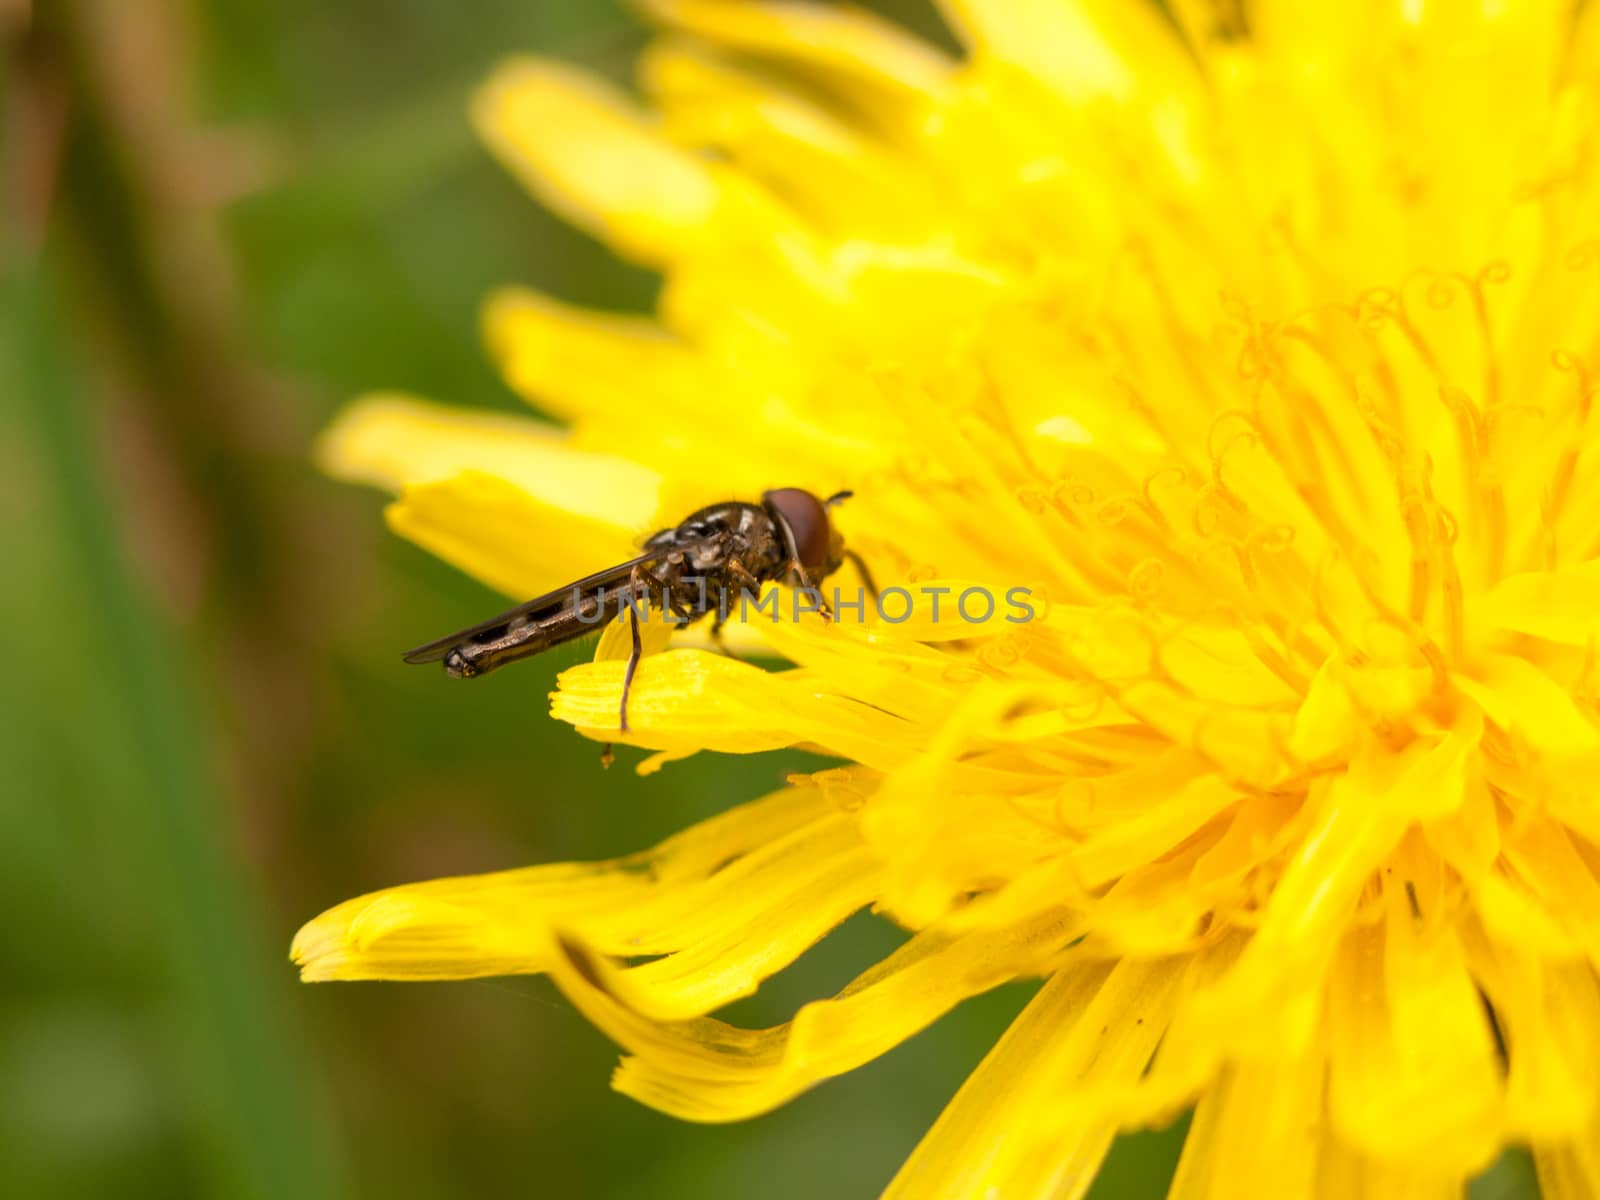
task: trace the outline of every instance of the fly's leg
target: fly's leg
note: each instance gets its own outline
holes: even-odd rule
[[[845,550],[843,557],[854,566],[861,577],[863,584],[875,601],[880,595],[871,572],[860,554],[851,550]]]
[[[714,619],[709,632],[710,637],[719,653],[737,661],[743,661],[728,648],[725,638],[724,629],[731,615],[727,592],[725,587],[719,596]],[[725,566],[728,574],[734,577],[740,586],[741,601],[746,594],[758,600],[761,581],[736,558],[730,558]]]
[[[642,657],[642,646],[637,608],[637,604],[628,604],[630,622],[631,648],[625,672],[619,712],[620,731],[624,733],[629,731],[627,712],[628,700],[633,680],[639,663]],[[635,569],[632,576],[631,590],[636,593],[639,580],[639,571]]]
[[[832,611],[820,589],[814,586],[803,566],[798,559],[792,559],[788,567],[800,580],[805,591],[816,596],[818,604],[818,611],[825,622],[831,623],[833,619]]]
[[[759,601],[761,581],[736,558],[730,558],[727,564],[727,572],[735,577],[740,585],[741,597],[747,593],[752,599]],[[727,613],[719,607],[719,626],[727,620]],[[725,592],[721,599],[726,602]]]
[[[737,661],[744,661],[729,649],[723,630],[727,619],[719,613],[712,623],[709,634],[718,653]]]
[[[735,558],[730,558],[725,566],[728,574],[734,577],[739,586],[740,610],[744,611],[743,603],[746,597],[757,602],[757,611],[761,611],[759,606],[762,581],[744,566],[742,562]],[[712,634],[721,647],[721,628],[729,618],[732,610],[728,602],[727,590],[724,588],[720,597],[717,617]]]
[[[697,613],[691,605],[691,601],[683,598],[683,591],[686,581],[692,581],[699,584],[699,602],[703,604],[706,596],[705,579],[698,576],[685,576],[685,557],[680,551],[667,556],[666,564],[669,575],[662,583],[659,600],[665,612],[677,620],[672,623],[678,626],[686,626],[696,620],[701,613]]]

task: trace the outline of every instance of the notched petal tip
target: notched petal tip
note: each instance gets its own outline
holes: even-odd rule
[[[509,918],[505,903],[517,903],[514,890],[497,897],[493,888],[475,895],[476,881],[469,879],[458,884],[459,901],[425,894],[426,884],[363,896],[330,909],[301,928],[291,947],[291,960],[300,966],[302,981],[381,979],[460,979],[505,974],[536,973],[545,970],[550,956],[546,928],[532,909],[523,921]]]
[[[805,77],[848,92],[853,83],[858,97],[867,89],[936,94],[947,84],[955,66],[951,59],[934,45],[892,21],[858,7],[813,3],[722,3],[717,0],[635,0],[652,20],[725,49],[770,59]]]
[[[427,925],[431,917],[412,899],[386,892],[338,905],[304,925],[291,943],[290,960],[301,968],[301,980],[308,982],[375,977],[372,964],[384,955],[374,952],[381,942],[392,934],[416,933],[418,927]],[[436,911],[431,918],[436,924],[439,916]]]
[[[480,320],[485,342],[509,386],[537,408],[574,423],[576,438],[586,445],[611,449],[632,439],[629,435],[660,426],[666,414],[687,404],[700,406],[715,399],[714,375],[690,347],[671,336],[657,320],[574,306],[527,288],[509,287],[494,292],[482,306]],[[676,519],[682,512],[663,513],[663,520]]]
[[[364,394],[345,407],[318,439],[313,452],[320,468],[337,479],[368,484],[396,493],[409,484],[439,482],[471,470],[499,475],[538,496],[537,470],[545,460],[568,454],[575,460],[584,456],[567,450],[565,432],[550,422],[478,409],[456,408],[397,391]]]
[[[329,960],[338,952],[338,939],[331,935],[320,918],[304,925],[296,934],[291,944],[289,955],[290,962],[300,969],[300,977],[303,982],[317,982],[337,977],[327,972]]]
[[[684,250],[684,238],[706,230],[719,206],[721,189],[707,165],[659,136],[626,97],[596,77],[544,59],[517,57],[504,62],[475,96],[471,114],[481,137],[532,192],[561,215],[610,242],[616,248],[646,262],[670,261]]]
[[[348,482],[357,482],[397,490],[401,483],[389,450],[399,429],[418,418],[437,417],[447,411],[420,398],[402,393],[381,392],[364,394],[345,406],[314,442],[313,459],[319,469],[333,478]]]

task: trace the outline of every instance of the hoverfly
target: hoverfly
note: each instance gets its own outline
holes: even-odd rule
[[[638,556],[578,580],[481,623],[413,649],[402,657],[411,664],[441,661],[447,675],[467,679],[598,631],[604,624],[627,612],[631,621],[631,653],[626,666],[619,715],[620,730],[628,732],[627,699],[642,652],[638,607],[656,608],[686,623],[715,612],[712,635],[718,639],[733,600],[772,581],[811,590],[850,560],[870,590],[875,590],[859,556],[845,549],[827,514],[853,493],[843,490],[823,500],[803,489],[785,488],[765,492],[760,503],[725,501],[699,509],[678,524],[649,536]]]

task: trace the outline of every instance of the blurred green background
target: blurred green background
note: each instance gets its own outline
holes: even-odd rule
[[[396,651],[497,610],[499,599],[383,531],[380,497],[323,481],[308,465],[309,443],[343,401],[368,388],[402,388],[460,404],[517,407],[485,363],[476,328],[478,301],[495,285],[521,280],[586,303],[647,307],[654,282],[540,211],[473,141],[464,113],[472,86],[502,54],[542,50],[624,79],[644,32],[611,0],[0,0],[4,192],[0,249],[0,554],[4,554],[0,825],[0,906],[7,924],[0,1009],[0,1177],[9,1196],[316,1197],[866,1197],[875,1195],[1030,991],[1016,986],[969,1005],[889,1057],[750,1124],[700,1128],[661,1117],[607,1090],[614,1050],[538,979],[423,985],[298,985],[285,955],[300,922],[352,894],[403,880],[630,851],[776,785],[803,757],[701,758],[642,779],[545,715],[553,674],[589,652],[578,647],[463,688],[400,663]],[[781,1021],[803,1000],[829,993],[899,940],[883,922],[862,916],[730,1015],[748,1024]],[[1159,1196],[1177,1154],[1177,1129],[1121,1142],[1095,1192],[1099,1198]],[[1528,1195],[1526,1161],[1513,1157],[1474,1190],[1481,1197]],[[932,31],[926,2],[879,6]]]

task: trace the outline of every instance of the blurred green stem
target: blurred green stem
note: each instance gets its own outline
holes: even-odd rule
[[[178,666],[182,659],[171,630],[164,627],[129,573],[102,464],[97,463],[88,409],[71,380],[47,257],[15,269],[5,304],[12,343],[8,388],[21,402],[21,424],[44,471],[42,499],[56,514],[66,542],[62,557],[68,584],[95,618],[70,631],[76,642],[67,658],[95,665],[98,685],[123,727],[117,730],[83,729],[85,756],[132,758],[119,769],[92,772],[115,781],[118,792],[100,797],[104,819],[113,824],[140,873],[178,1023],[169,1035],[184,1048],[193,1115],[210,1136],[209,1168],[220,1195],[304,1199],[336,1195],[326,1134],[312,1122],[316,1109],[283,1046],[298,1044],[281,1030],[257,937],[244,917],[246,906],[219,828],[228,811],[201,749],[213,744]],[[46,796],[15,798],[22,803],[46,803]]]
[[[314,1200],[339,1194],[328,1134],[300,1047],[275,999],[293,988],[287,970],[273,978],[281,954],[266,949],[248,918],[251,896],[233,865],[241,858],[227,836],[232,804],[219,780],[218,729],[183,666],[191,658],[131,569],[122,504],[108,478],[103,431],[78,366],[95,357],[77,336],[68,341],[62,296],[62,234],[86,197],[72,185],[74,171],[94,166],[98,117],[78,59],[63,40],[63,9],[52,6],[54,18],[24,35],[15,60],[37,64],[37,83],[60,87],[66,96],[67,181],[63,203],[53,206],[44,244],[14,238],[0,278],[0,326],[7,331],[0,376],[15,463],[31,466],[18,519],[51,532],[56,591],[69,599],[44,627],[19,632],[29,643],[8,656],[6,711],[21,714],[24,728],[43,719],[72,731],[73,772],[94,796],[84,843],[110,841],[135,874],[136,911],[125,915],[136,936],[147,931],[153,976],[165,993],[172,1026],[163,1031],[179,1066],[176,1083],[196,1138],[194,1169],[212,1195],[285,1200]],[[75,230],[105,271],[141,278],[137,239]],[[34,711],[62,701],[50,675],[77,670],[92,676],[98,715]],[[55,171],[54,147],[40,145],[32,158],[12,146],[14,178]],[[101,176],[92,201],[133,221],[114,181]],[[160,332],[159,303],[124,315],[135,332]],[[76,953],[106,953],[120,931],[106,928]],[[169,343],[150,349],[159,377],[176,356]],[[98,881],[96,860],[88,853],[78,867],[91,894]],[[62,804],[49,794],[8,796],[19,806]],[[181,369],[159,382],[180,385]]]

